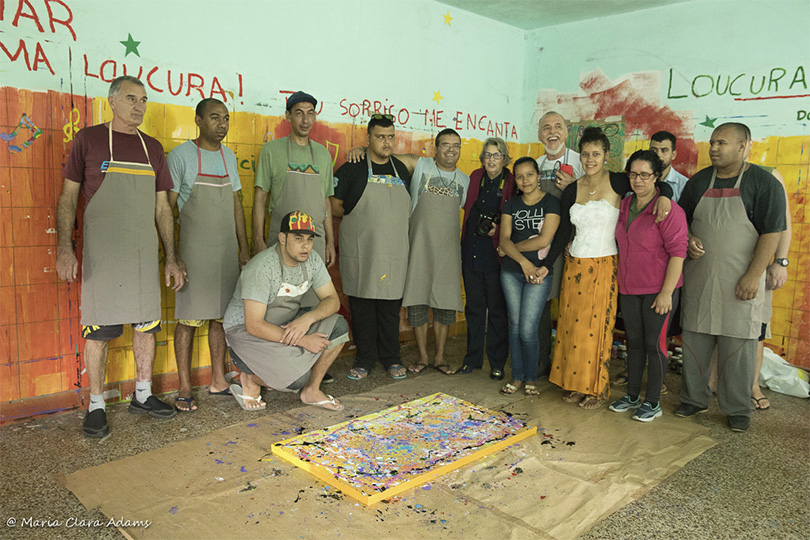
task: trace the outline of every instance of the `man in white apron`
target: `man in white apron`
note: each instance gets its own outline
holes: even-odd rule
[[[241,380],[242,386],[232,385],[230,390],[241,407],[247,410],[259,410],[265,407],[260,394],[262,386],[282,391],[299,391],[302,403],[334,411],[343,410],[343,405],[319,389],[322,378],[348,339],[348,325],[343,317],[337,314],[340,304],[338,296],[325,265],[320,257],[313,249],[317,224],[311,216],[295,210],[281,220],[278,242],[255,256],[244,268],[223,319],[223,325],[233,361],[242,372]],[[303,297],[312,288],[320,301],[312,310],[302,310]]]
[[[406,377],[406,371],[400,362],[399,338],[400,310],[408,265],[409,241],[408,233],[411,202],[409,195],[410,174],[404,164],[392,156],[395,140],[395,130],[391,115],[374,113],[371,117],[367,130],[368,153],[361,163],[344,163],[335,174],[336,182],[332,204],[333,215],[342,219],[339,230],[340,270],[343,292],[348,296],[353,339],[357,349],[354,365],[347,377],[352,380],[364,379],[376,363],[381,362],[392,378],[401,379]]]
[[[175,407],[180,412],[196,411],[197,407],[191,394],[190,368],[195,330],[208,321],[208,340],[211,368],[210,395],[229,395],[229,385],[225,378],[225,362],[226,346],[222,318],[233,293],[241,266],[250,259],[246,234],[244,212],[241,201],[241,186],[235,153],[221,143],[229,129],[229,111],[222,102],[213,98],[205,98],[196,107],[195,122],[199,129],[199,137],[193,141],[188,141],[170,151],[167,160],[174,184],[169,196],[170,205],[178,207],[180,227],[178,254],[184,262],[189,277],[184,286],[175,293],[175,317],[177,324],[174,334],[174,345],[179,384]]]
[[[57,209],[58,244],[57,255],[57,271],[59,278],[71,283],[78,276],[78,261],[74,252],[73,234],[79,192],[85,200],[81,284],[81,314],[82,334],[85,339],[84,359],[90,385],[90,401],[83,428],[86,437],[102,438],[109,433],[103,396],[108,342],[122,335],[124,324],[131,324],[134,330],[132,342],[136,368],[135,393],[128,409],[132,414],[147,414],[159,418],[170,418],[176,414],[172,407],[151,394],[151,381],[155,350],[155,333],[160,330],[161,300],[156,225],[164,248],[166,285],[179,289],[184,283],[183,264],[175,257],[173,218],[167,195],[172,183],[161,144],[138,130],[146,111],[147,98],[143,83],[135,77],[123,76],[114,80],[110,86],[108,102],[113,113],[113,121],[83,129],[75,137],[68,162],[63,169],[64,182]]]
[[[407,308],[407,319],[414,332],[420,356],[420,360],[407,368],[411,373],[418,373],[430,365],[427,348],[429,313],[432,307],[435,351],[434,367],[447,375],[455,372],[443,357],[448,334],[449,326],[456,322],[456,312],[462,311],[461,288],[460,215],[469,185],[469,176],[460,171],[456,166],[461,154],[461,138],[455,130],[447,128],[438,133],[435,140],[435,158],[429,158],[411,154],[394,154],[408,169],[412,176],[410,188],[411,214],[409,225],[410,246],[408,267],[402,305]],[[352,164],[364,159],[366,147],[352,149],[347,158]]]
[[[568,148],[566,144],[569,132],[566,121],[562,115],[554,111],[548,111],[538,121],[538,137],[544,148],[544,155],[536,159],[540,172],[540,186],[542,190],[560,199],[563,191],[567,185],[584,175],[579,153]],[[552,321],[551,310],[551,300],[559,298],[563,268],[563,257],[559,256],[553,263],[552,280],[552,288],[542,314],[538,327],[538,336],[540,344],[539,375],[547,377],[551,366]]]
[[[765,270],[771,263],[782,233],[785,229],[785,195],[781,185],[769,172],[745,162],[745,153],[751,135],[745,124],[727,123],[715,128],[710,141],[710,158],[713,166],[696,173],[687,183],[680,200],[690,227],[689,256],[684,265],[682,321],[683,333],[683,387],[680,395],[681,403],[675,411],[676,416],[687,417],[706,411],[712,396],[709,386],[711,357],[716,345],[718,351],[718,401],[732,431],[744,431],[749,428],[751,408],[750,395],[754,377],[756,347],[762,324],[769,316],[765,299]]]

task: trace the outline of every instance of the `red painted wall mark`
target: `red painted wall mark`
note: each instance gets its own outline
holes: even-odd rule
[[[550,94],[541,92],[537,105],[538,119],[545,111],[555,110],[559,112],[568,120],[607,119],[611,117],[623,117],[625,124],[625,131],[628,135],[638,133],[646,139],[659,130],[669,131],[678,137],[676,148],[678,154],[673,163],[679,171],[689,176],[693,173],[697,159],[697,147],[694,141],[694,124],[690,114],[679,113],[660,103],[660,79],[656,73],[642,73],[632,74],[618,82],[611,81],[599,69],[583,77],[579,87],[587,94]]]

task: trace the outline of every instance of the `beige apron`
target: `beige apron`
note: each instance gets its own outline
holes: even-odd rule
[[[159,320],[161,303],[158,258],[158,240],[155,225],[156,194],[155,189],[155,173],[151,166],[147,149],[139,131],[135,130],[146,154],[146,163],[116,162],[113,155],[113,132],[110,124],[109,129],[110,159],[103,182],[88,204],[84,214],[81,305],[81,324],[85,326],[96,325],[111,325]]]
[[[456,181],[456,195],[444,193],[430,187],[432,172],[427,181],[424,192],[418,196],[416,208],[410,218],[409,229],[410,247],[406,282],[403,297],[403,306],[429,305],[430,307],[448,310],[463,311],[461,299],[461,259],[459,210],[460,200],[459,189]]]
[[[710,185],[695,209],[690,229],[692,235],[701,239],[706,254],[697,259],[687,258],[684,264],[684,276],[682,314],[682,327],[688,331],[746,339],[755,339],[761,334],[761,325],[765,319],[765,276],[763,272],[757,296],[753,300],[743,301],[736,299],[735,292],[737,283],[748,269],[760,236],[747,215],[740,193],[741,180],[747,164],[745,162],[733,188],[715,189],[716,169],[712,175]]]
[[[232,185],[222,149],[220,151],[225,169],[225,175],[204,174],[201,170],[201,150],[197,146],[198,160],[198,172],[189,197],[179,215],[180,230],[179,255],[186,265],[189,279],[175,295],[175,318],[179,320],[205,320],[218,319],[222,317],[232,296],[239,275],[238,246],[235,229],[234,204]]]
[[[350,296],[373,299],[394,300],[402,298],[408,265],[409,242],[408,225],[410,210],[410,197],[407,189],[397,173],[392,160],[391,164],[396,176],[374,175],[369,157],[367,152],[368,175],[367,184],[362,196],[353,210],[342,218],[339,234],[340,256],[340,270],[344,294]]]
[[[326,217],[325,206],[326,202],[318,169],[315,161],[312,143],[308,143],[312,161],[312,165],[292,163],[291,154],[291,141],[288,136],[288,161],[283,190],[271,212],[271,216],[268,235],[268,244],[271,245],[277,242],[283,217],[292,211],[301,211],[311,216],[313,220],[317,235],[314,240],[314,249],[325,262],[325,233],[323,223]]]
[[[544,154],[542,163],[539,164],[540,172],[539,186],[543,191],[552,195],[559,199],[562,197],[562,191],[556,184],[556,179],[557,171],[560,170],[560,163],[557,161],[551,169],[543,169],[543,167],[549,160]],[[560,297],[561,282],[564,269],[564,257],[562,253],[554,262],[552,266],[552,287],[548,299],[556,299]],[[567,165],[568,161],[569,149],[566,148],[564,156],[563,163]]]
[[[285,389],[309,370],[322,353],[313,353],[302,347],[286,345],[261,339],[248,333],[244,324],[232,328],[227,332],[228,344],[242,361],[268,386],[275,389]],[[298,285],[292,285],[284,282],[282,257],[278,243],[274,248],[278,254],[282,283],[274,300],[268,305],[264,320],[279,326],[289,323],[297,317],[301,308],[303,294],[291,295],[289,291],[300,289],[309,280],[306,266],[302,262],[303,282]],[[307,335],[319,332],[329,336],[333,329],[339,315],[334,314],[310,326]],[[332,341],[331,346],[341,342]],[[343,341],[349,340],[347,335]]]

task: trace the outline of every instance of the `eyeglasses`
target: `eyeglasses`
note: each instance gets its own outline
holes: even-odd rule
[[[446,143],[440,143],[439,146],[442,150],[446,150],[451,149],[456,150],[460,150],[461,146],[461,144],[457,143],[453,144],[444,142]]]
[[[377,113],[373,113],[370,118],[374,120],[378,120],[385,119],[391,121],[393,121],[394,117],[393,115],[387,114]]]
[[[641,173],[630,172],[626,174],[628,174],[628,179],[633,180],[640,177],[642,180],[646,181],[650,179],[650,178],[654,176],[654,173],[643,172]]]
[[[482,154],[483,159],[493,159],[498,160],[503,158],[504,154],[499,152],[491,153],[487,152]]]

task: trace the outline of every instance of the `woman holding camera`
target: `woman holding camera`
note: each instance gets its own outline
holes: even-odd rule
[[[539,395],[536,385],[540,348],[538,333],[538,324],[552,285],[552,277],[549,273],[549,269],[540,265],[540,260],[544,259],[560,222],[560,204],[556,197],[541,190],[539,186],[540,171],[537,163],[532,157],[522,157],[515,162],[514,171],[516,185],[521,195],[508,200],[504,205],[500,230],[500,249],[505,255],[502,261],[501,280],[508,310],[512,381],[503,386],[501,394],[515,394],[523,384],[524,395]]]
[[[599,408],[609,395],[609,364],[617,306],[617,248],[615,234],[620,204],[624,195],[632,190],[626,173],[611,173],[606,166],[610,142],[599,127],[587,127],[578,144],[585,175],[565,188],[561,200],[561,227],[554,240],[547,260],[552,261],[568,244],[573,226],[575,233],[565,263],[560,300],[560,309],[550,381],[568,391],[563,398],[567,402],[575,402],[585,409]],[[661,196],[655,206],[659,220],[669,213],[671,189],[667,183],[661,183]]]
[[[465,316],[467,324],[467,350],[460,373],[468,373],[483,367],[483,358],[485,347],[490,366],[490,377],[499,380],[504,378],[504,369],[508,353],[508,336],[507,311],[500,280],[500,261],[496,250],[499,237],[498,233],[501,211],[505,202],[512,197],[515,191],[514,177],[506,167],[511,160],[505,142],[499,138],[489,138],[484,141],[480,157],[482,167],[472,173],[465,203],[461,242],[462,268],[466,295]]]

